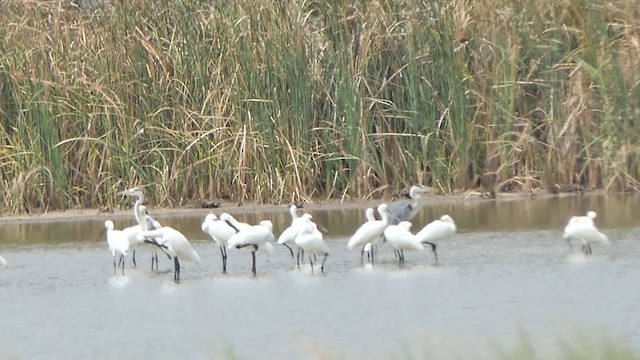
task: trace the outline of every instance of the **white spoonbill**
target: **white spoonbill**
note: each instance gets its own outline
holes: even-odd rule
[[[402,221],[409,221],[419,212],[423,205],[422,199],[422,195],[430,192],[431,188],[421,185],[415,185],[410,188],[409,194],[410,200],[397,201],[389,206],[389,224],[394,225]]]
[[[129,242],[127,238],[127,235],[120,230],[115,230],[114,224],[111,220],[107,220],[104,224],[106,232],[108,246],[110,251],[111,251],[114,259],[113,263],[114,265],[114,276],[116,273],[116,255],[120,254],[118,262],[118,266],[122,266],[122,275],[124,276],[125,257],[129,249]]]
[[[329,250],[324,242],[324,237],[318,228],[317,224],[313,222],[311,214],[304,214],[298,218],[293,228],[294,230],[294,242],[298,247],[297,264],[300,269],[300,259],[304,257],[304,253],[309,249],[312,251],[309,254],[309,260],[311,263],[311,272],[313,272],[313,259],[310,258],[312,254],[314,258],[318,255],[325,255],[325,259],[322,263],[322,272],[324,272],[324,263],[327,259],[326,258],[329,254]]]
[[[569,241],[573,238],[580,240],[582,243],[582,250],[587,256],[592,254],[591,243],[596,242],[606,245],[610,245],[610,242],[607,237],[603,234],[595,227],[594,220],[596,217],[596,213],[592,211],[588,211],[587,216],[573,216],[565,228],[563,237]]]
[[[403,221],[396,225],[389,225],[384,231],[384,236],[386,240],[394,249],[397,252],[400,266],[404,263],[404,250],[424,250],[424,247],[417,237],[410,230],[412,224],[408,221]]]
[[[138,234],[138,239],[143,239],[152,244],[159,246],[166,252],[168,256],[172,257],[174,261],[174,281],[179,283],[180,275],[180,264],[179,259],[190,261],[197,263],[201,260],[199,256],[192,247],[190,243],[184,235],[177,230],[167,226],[165,226],[158,229],[145,231]]]
[[[324,265],[329,254],[329,249],[323,239],[323,235],[317,228],[317,224],[313,223],[311,214],[304,214],[301,218],[303,222],[300,230],[295,239],[295,244],[308,254],[312,272],[313,274],[313,260],[311,255],[319,255],[324,256],[321,266],[321,272],[324,273]]]
[[[431,245],[437,264],[437,254],[435,241],[443,239],[452,236],[458,231],[454,221],[450,215],[443,215],[438,219],[424,226],[416,235],[416,237],[421,243]]]
[[[236,232],[227,222],[217,218],[216,215],[211,213],[206,216],[202,224],[202,231],[208,234],[220,248],[223,266],[223,272],[226,272],[227,254],[226,247],[229,240]]]
[[[588,211],[586,215],[587,216],[573,216],[569,221],[564,231],[563,238],[566,239],[571,249],[573,249],[571,242],[572,237],[569,233],[571,230],[571,226],[573,222],[578,221],[594,224],[595,226],[595,219],[597,216],[596,212],[592,211]]]
[[[256,276],[256,251],[261,250],[265,251],[270,254],[272,254],[274,250],[272,242],[276,239],[273,233],[273,225],[271,221],[267,220],[263,220],[257,225],[242,228],[228,240],[228,248],[238,248],[236,249],[246,248],[250,250],[252,255],[252,273]]]
[[[278,238],[277,244],[286,246],[290,251],[292,257],[293,259],[293,251],[287,243],[294,242],[297,235],[299,231],[298,227],[301,222],[301,218],[297,216],[297,205],[292,205],[288,208],[292,218],[291,225],[283,231]]]
[[[371,243],[368,243],[363,246],[361,254],[361,258],[363,256],[365,252],[367,253],[368,259],[371,259],[373,255],[373,247]],[[365,211],[365,217],[367,221],[373,221],[377,220],[375,214],[375,210],[372,208],[367,208]]]
[[[379,205],[377,209],[382,219],[380,220],[370,220],[362,224],[351,237],[348,242],[347,247],[350,250],[357,246],[363,246],[361,257],[367,244],[376,240],[383,236],[384,230],[389,225],[389,214],[388,205],[383,203]]]

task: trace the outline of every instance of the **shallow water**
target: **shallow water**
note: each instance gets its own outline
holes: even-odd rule
[[[1,317],[0,358],[18,359],[87,358],[111,359],[164,358],[321,358],[384,359],[388,358],[491,359],[513,351],[525,340],[541,358],[560,357],[564,347],[586,337],[593,343],[610,336],[640,353],[639,275],[640,235],[635,211],[640,203],[636,195],[622,196],[593,196],[506,202],[465,202],[425,207],[414,223],[414,231],[445,212],[453,215],[460,233],[438,244],[439,265],[435,265],[431,252],[407,252],[405,268],[399,268],[390,247],[380,246],[374,266],[361,264],[359,251],[346,251],[347,238],[363,220],[363,210],[313,211],[314,219],[327,229],[327,242],[332,252],[326,264],[326,274],[311,273],[307,262],[299,271],[286,248],[277,246],[275,255],[258,254],[257,277],[250,276],[250,252],[229,249],[228,274],[221,274],[220,252],[199,230],[202,217],[160,218],[161,222],[185,232],[204,261],[199,264],[184,263],[180,284],[173,283],[172,262],[161,257],[160,272],[151,272],[149,250],[137,252],[138,268],[132,268],[128,257],[124,276],[113,276],[112,258],[100,233],[103,221],[1,224],[0,252],[10,266],[0,271],[0,311]],[[572,251],[561,236],[569,216],[582,214],[589,210],[598,211],[597,225],[613,241],[610,247],[594,245],[594,256],[587,258]],[[247,214],[238,218],[252,222],[264,218],[273,219],[278,233],[290,222],[284,206],[281,213]],[[115,221],[118,228],[130,225],[131,221]]]

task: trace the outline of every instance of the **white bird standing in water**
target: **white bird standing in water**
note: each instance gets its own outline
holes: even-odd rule
[[[129,242],[127,238],[127,234],[120,230],[115,230],[114,224],[110,219],[104,222],[106,233],[108,246],[113,256],[114,274],[115,276],[116,272],[116,255],[120,254],[118,265],[122,267],[122,275],[124,276],[125,257],[129,249]]]
[[[368,243],[364,245],[362,249],[361,255],[362,257],[366,251],[369,260],[373,257],[373,247],[371,243]],[[365,219],[368,221],[375,221],[377,220],[375,216],[375,210],[372,208],[367,208],[365,211]]]
[[[280,235],[278,239],[277,244],[286,246],[290,251],[292,258],[294,257],[292,248],[287,244],[293,242],[294,242],[297,235],[299,231],[298,227],[299,227],[301,222],[301,218],[297,216],[297,209],[296,205],[292,205],[288,208],[292,218],[290,226],[285,229]]]
[[[329,254],[329,249],[323,239],[323,234],[318,230],[317,225],[312,220],[311,214],[305,214],[300,218],[302,222],[300,226],[300,230],[295,238],[295,244],[298,246],[308,254],[312,272],[313,274],[313,262],[312,255],[317,255],[324,256],[321,266],[321,272],[324,273],[324,265]]]
[[[610,242],[606,236],[599,231],[595,226],[594,220],[597,214],[593,211],[589,211],[586,216],[573,216],[569,221],[565,228],[563,237],[568,241],[570,246],[572,246],[570,240],[574,238],[580,240],[582,243],[582,249],[584,254],[588,256],[592,254],[591,243],[595,242],[610,246]]]
[[[158,229],[145,231],[138,234],[138,239],[143,239],[152,244],[161,247],[174,261],[174,281],[178,284],[180,277],[180,264],[179,259],[190,261],[197,263],[201,260],[199,256],[192,247],[190,243],[184,235],[179,231],[167,226],[165,226]]]
[[[243,223],[236,224],[239,231],[230,238],[228,242],[228,248],[238,248],[236,249],[246,248],[250,250],[252,255],[252,273],[256,276],[256,251],[260,250],[272,254],[274,250],[272,242],[276,239],[273,233],[273,225],[271,221],[267,220],[263,220],[258,225],[237,226]]]
[[[384,231],[384,236],[386,240],[397,252],[400,266],[404,265],[404,250],[418,250],[416,251],[424,250],[424,247],[417,237],[410,230],[412,224],[407,221],[403,221],[396,225],[389,225]],[[437,261],[437,255],[436,257],[436,263]]]
[[[357,246],[363,246],[362,255],[367,244],[371,243],[383,236],[384,230],[389,225],[389,214],[388,205],[383,203],[378,206],[378,211],[382,219],[380,220],[370,220],[362,224],[351,237],[348,242],[347,247],[350,250]]]
[[[388,207],[389,211],[389,224],[396,225],[402,221],[409,221],[419,212],[423,205],[422,199],[422,195],[430,192],[431,188],[421,185],[415,185],[410,188],[409,194],[410,200],[399,201],[392,204]]]
[[[136,197],[137,199],[134,204],[134,216],[138,224],[139,228],[133,227],[126,228],[125,231],[132,237],[138,239],[137,235],[139,231],[145,231],[157,229],[161,227],[160,223],[151,217],[146,208],[143,204],[145,199],[144,194],[141,189],[135,187],[123,191],[117,194],[132,197]],[[157,251],[154,245],[152,249],[152,260],[151,269],[154,270],[154,261],[156,266],[156,271],[158,268],[158,260]],[[133,245],[132,249],[132,259],[134,266],[137,266],[135,259],[135,251],[139,244],[137,244],[135,240],[129,242]]]
[[[448,215],[443,215],[438,219],[424,226],[416,235],[417,240],[423,244],[428,244],[431,246],[437,263],[437,254],[435,241],[443,239],[452,236],[457,232],[457,228],[453,219]]]
[[[202,224],[202,231],[208,234],[220,248],[223,266],[223,272],[226,272],[227,256],[226,247],[229,240],[236,232],[226,221],[217,218],[216,214],[208,214],[205,218]]]

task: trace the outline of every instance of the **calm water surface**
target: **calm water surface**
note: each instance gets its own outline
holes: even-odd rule
[[[199,229],[203,216],[160,218],[161,222],[185,232],[204,261],[199,264],[183,263],[182,282],[174,285],[171,261],[160,258],[160,272],[150,271],[150,251],[137,252],[138,268],[133,268],[129,256],[124,276],[113,276],[112,258],[101,235],[103,221],[32,223],[1,223],[0,253],[9,263],[9,268],[0,270],[0,359],[90,358],[109,359],[172,358],[208,359],[224,357],[245,359],[320,358],[383,359],[392,358],[491,359],[513,351],[526,340],[541,358],[562,357],[563,349],[588,338],[593,347],[610,337],[640,354],[640,288],[637,284],[640,273],[639,196],[622,196],[592,196],[505,202],[463,202],[425,207],[414,223],[414,231],[446,212],[454,218],[460,231],[454,238],[438,242],[440,264],[435,266],[431,252],[406,253],[406,266],[400,270],[389,247],[379,247],[375,266],[361,264],[359,251],[347,252],[346,241],[364,219],[363,209],[312,212],[316,221],[327,229],[326,241],[332,252],[326,264],[326,274],[311,274],[308,265],[298,271],[286,248],[277,246],[275,255],[258,254],[258,277],[250,276],[250,252],[229,249],[228,274],[222,274],[219,251]],[[594,256],[586,258],[570,250],[561,233],[569,217],[589,210],[598,211],[597,225],[613,241],[610,247],[594,245]],[[284,206],[282,212],[238,215],[241,220],[252,222],[265,218],[275,221],[276,235],[290,223]],[[133,224],[128,220],[115,220],[118,228]]]

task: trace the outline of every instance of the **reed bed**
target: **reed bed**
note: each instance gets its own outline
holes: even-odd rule
[[[443,192],[476,188],[488,190],[552,188],[559,184],[578,184],[584,188],[622,191],[638,188],[640,144],[640,10],[634,0],[602,1],[577,0],[389,1],[286,1],[240,0],[231,2],[183,0],[109,2],[105,0],[50,1],[6,0],[0,3],[0,132],[0,211],[13,213],[118,205],[117,191],[136,185],[144,187],[152,204],[172,206],[203,199],[284,203],[306,199],[359,198],[387,195],[413,183],[429,184]]]

